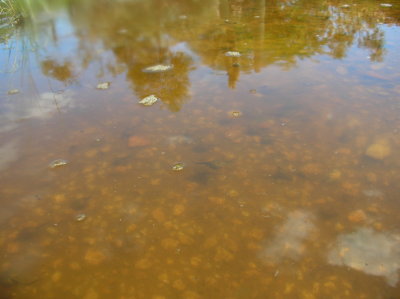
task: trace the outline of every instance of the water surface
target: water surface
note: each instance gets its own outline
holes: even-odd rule
[[[398,298],[400,294],[400,222],[399,218],[400,140],[400,1],[271,1],[267,0],[143,1],[87,1],[57,1],[31,11],[22,25],[3,28],[0,56],[0,298],[186,298]],[[138,102],[152,94],[159,99],[150,107]],[[51,162],[59,158],[67,165],[49,167]]]

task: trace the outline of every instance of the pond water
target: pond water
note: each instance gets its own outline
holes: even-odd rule
[[[252,0],[190,0],[62,1],[37,1],[17,26],[1,25],[0,48],[0,298],[142,298],[146,299],[179,298],[400,298],[400,154],[400,1]]]

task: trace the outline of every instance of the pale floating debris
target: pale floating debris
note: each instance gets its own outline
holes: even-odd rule
[[[53,169],[59,167],[64,166],[68,164],[68,161],[63,159],[55,159],[57,160],[53,160],[49,165],[50,166],[48,167]]]
[[[257,18],[257,19],[261,17],[257,15],[253,17],[256,18]]]
[[[243,114],[239,111],[231,111],[230,113],[232,117],[237,118],[241,116]]]
[[[345,4],[340,7],[342,8],[348,8],[351,6],[349,4]]]
[[[80,222],[85,220],[87,216],[85,215],[87,214],[82,213],[75,216],[76,221]]]
[[[10,95],[14,95],[19,93],[20,91],[17,89],[12,89],[8,91],[9,96]]]
[[[104,83],[99,83],[96,88],[102,90],[108,89],[110,87],[111,83],[109,82],[102,82]]]
[[[177,162],[179,163],[175,163],[172,167],[172,170],[176,171],[180,171],[184,169],[185,165],[185,164],[181,162]]]
[[[229,51],[225,53],[225,56],[230,57],[240,57],[241,55],[241,53],[236,51]]]
[[[173,65],[169,65],[159,64],[157,65],[155,65],[144,68],[142,71],[146,73],[156,73],[168,71],[172,69],[173,67]]]
[[[392,7],[392,4],[386,3],[381,3],[380,6],[383,7]]]
[[[185,15],[180,15],[178,18],[182,20],[186,20],[187,18],[187,16]]]
[[[128,31],[126,28],[122,28],[118,30],[117,33],[121,34],[125,34],[129,32]]]
[[[328,262],[333,265],[340,266],[346,266],[356,270],[361,271],[367,274],[384,277],[390,286],[395,287],[399,279],[398,270],[400,270],[400,236],[388,233],[376,232],[369,228],[361,228],[351,233],[339,235],[335,244],[328,254]]]
[[[155,95],[151,95],[149,96],[148,96],[144,98],[140,101],[139,102],[139,103],[144,105],[145,106],[150,106],[154,104],[158,101],[158,99]]]

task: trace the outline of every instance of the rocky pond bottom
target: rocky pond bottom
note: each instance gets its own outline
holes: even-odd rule
[[[228,298],[340,298],[391,299],[400,297],[400,184],[400,70],[399,0],[383,3],[373,1],[337,2],[317,1],[173,1],[88,1],[49,1],[45,12],[34,5],[23,26],[2,27],[0,62],[6,70],[0,75],[0,298],[81,298],[86,299],[119,298],[167,299]]]

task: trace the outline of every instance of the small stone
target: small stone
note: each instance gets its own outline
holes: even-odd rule
[[[173,65],[169,65],[159,64],[157,65],[155,65],[144,68],[142,71],[146,73],[158,73],[168,71],[172,69],[173,67]]]
[[[236,51],[229,51],[225,53],[225,56],[230,57],[240,57],[241,55],[241,53]]]
[[[151,214],[154,219],[159,222],[164,222],[166,218],[166,216],[164,212],[161,208],[155,208],[157,209],[153,210]]]
[[[20,91],[17,89],[12,89],[8,91],[9,96],[10,95],[14,95],[19,93]]]
[[[392,4],[386,3],[381,3],[380,6],[383,7],[392,7]]]
[[[178,204],[174,206],[173,210],[173,214],[179,216],[177,215],[181,215],[185,210],[185,209],[184,205],[180,204]]]
[[[82,213],[75,216],[76,221],[80,222],[85,220],[87,218],[86,214]]]
[[[181,20],[186,20],[187,18],[187,16],[185,15],[180,15],[178,18]]]
[[[351,6],[349,4],[345,4],[340,7],[342,8],[348,8]]]
[[[128,146],[131,147],[141,147],[146,146],[150,144],[150,141],[146,138],[142,136],[134,135],[130,137],[128,141]]]
[[[58,271],[58,272],[53,273],[52,278],[51,276],[53,283],[54,281],[54,283],[59,281],[62,275],[61,272]]]
[[[172,170],[176,171],[180,171],[184,169],[185,165],[183,164],[185,163],[180,162],[176,163],[172,166]]]
[[[347,217],[350,222],[356,223],[360,223],[365,221],[367,217],[363,210],[356,210],[352,212]]]
[[[49,163],[49,168],[53,169],[56,168],[67,165],[68,163],[68,161],[63,159],[56,159]]]
[[[96,249],[88,249],[86,253],[84,258],[86,262],[92,265],[98,265],[102,263],[106,258],[106,257],[103,252],[100,251]]]
[[[139,103],[144,105],[145,106],[150,106],[154,104],[158,101],[158,99],[155,95],[151,95],[149,96],[148,96],[144,98],[140,101],[139,102]]]
[[[99,83],[96,88],[102,90],[108,89],[110,87],[111,83],[109,82],[102,82],[104,83]]]
[[[367,156],[377,160],[382,160],[387,157],[391,154],[391,149],[388,142],[385,140],[381,140],[377,142],[372,144],[367,148],[366,153]]]
[[[337,180],[341,178],[341,172],[338,170],[337,169],[333,170],[329,175],[329,178],[332,180]]]

